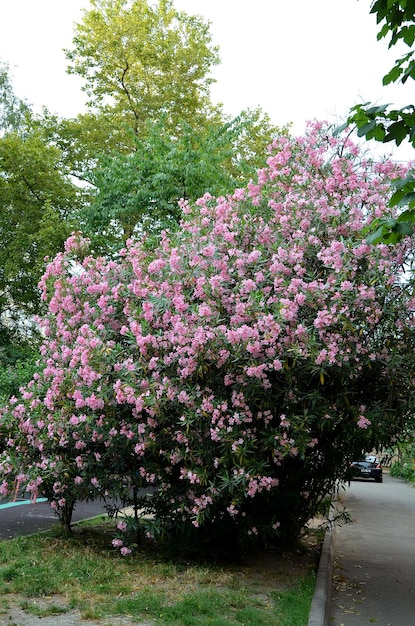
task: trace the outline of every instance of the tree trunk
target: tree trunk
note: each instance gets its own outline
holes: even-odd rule
[[[66,535],[71,533],[71,523],[74,506],[74,503],[66,503],[63,508],[59,512],[59,518],[63,531]]]

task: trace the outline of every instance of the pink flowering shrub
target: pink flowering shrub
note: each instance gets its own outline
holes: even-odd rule
[[[51,261],[40,285],[50,313],[40,322],[45,337],[39,374],[2,411],[1,493],[7,496],[18,472],[32,491],[45,494],[67,525],[77,499],[112,496],[135,505],[136,517],[117,529],[124,534],[113,543],[129,554],[127,527],[139,527],[150,538],[170,537],[178,546],[214,552],[226,547],[244,549],[293,541],[339,479],[345,479],[351,457],[373,446],[389,443],[401,430],[413,396],[414,300],[402,272],[413,248],[411,240],[394,247],[366,245],[360,233],[373,219],[387,215],[390,180],[404,172],[391,162],[375,163],[363,159],[349,139],[332,137],[325,125],[315,124],[299,139],[283,137],[276,141],[257,180],[226,198],[202,197],[194,207],[182,202],[183,221],[179,232],[164,236],[158,246],[130,243],[117,260],[89,257],[88,242],[76,234],[67,241],[65,252]],[[138,525],[140,515],[152,513]]]

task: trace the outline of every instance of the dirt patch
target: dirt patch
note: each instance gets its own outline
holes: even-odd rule
[[[154,621],[148,621],[138,622],[125,616],[119,617],[113,617],[96,620],[84,619],[79,610],[67,610],[62,607],[66,611],[62,613],[54,612],[50,615],[45,615],[46,611],[50,610],[54,611],[53,607],[57,607],[58,603],[55,597],[53,601],[46,598],[42,599],[33,600],[27,604],[26,599],[18,596],[13,596],[3,603],[4,605],[0,612],[0,626],[7,626],[90,626],[94,625],[101,626],[154,626]],[[33,614],[31,610],[39,610],[43,615]],[[21,608],[22,604],[27,607],[25,609]]]

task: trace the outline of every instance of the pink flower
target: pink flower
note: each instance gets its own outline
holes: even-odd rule
[[[361,415],[358,417],[357,426],[362,429],[366,429],[371,425],[371,421],[366,418],[362,415]]]
[[[156,259],[150,263],[147,271],[151,274],[159,273],[165,266],[165,261],[162,259]]]
[[[213,244],[209,244],[211,245],[206,246],[201,250],[201,254],[202,254],[207,257],[213,257],[215,253],[216,249],[214,245]]]

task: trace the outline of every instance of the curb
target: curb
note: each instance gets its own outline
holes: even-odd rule
[[[334,556],[334,526],[331,529],[327,531],[323,542],[316,581],[315,589],[311,605],[307,626],[329,626],[332,590],[332,576]]]

